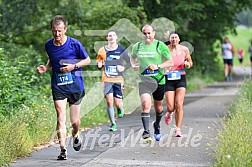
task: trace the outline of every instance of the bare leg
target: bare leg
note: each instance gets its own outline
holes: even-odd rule
[[[141,101],[142,109],[144,113],[149,113],[151,108],[151,95],[147,93],[145,93],[141,95]]]
[[[184,98],[186,90],[185,88],[178,88],[177,90],[176,88],[175,104],[176,111],[175,115],[176,127],[179,128],[181,127],[181,125],[183,117],[183,108]]]
[[[233,66],[231,65],[228,66],[229,70],[229,80],[231,81],[232,80]]]
[[[116,108],[121,108],[123,105],[123,100],[118,98],[114,98],[114,101]]]
[[[225,80],[227,80],[228,76],[228,72],[229,71],[228,67],[229,69],[228,64],[224,64],[224,70]]]
[[[161,113],[163,110],[163,105],[162,107],[163,100],[160,101],[154,100],[154,106],[155,110],[157,113]]]
[[[57,135],[60,142],[60,147],[61,149],[65,149],[66,139],[66,124],[65,126],[66,122],[66,107],[67,99],[63,100],[58,100],[54,101],[55,108],[57,113],[57,127],[56,125]]]
[[[168,91],[166,92],[165,93],[165,98],[167,106],[167,111],[166,115],[167,115],[169,111],[171,113],[174,112],[175,106],[174,108],[175,103],[174,105],[175,99],[175,91]]]
[[[71,105],[70,106],[70,119],[73,129],[72,133],[73,135],[73,136],[77,134],[79,132],[80,124],[81,122],[79,117],[80,109],[80,104],[77,105],[73,104]]]

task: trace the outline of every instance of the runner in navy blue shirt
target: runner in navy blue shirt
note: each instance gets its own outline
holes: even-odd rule
[[[82,45],[79,41],[75,39],[65,35],[67,30],[67,26],[68,22],[64,17],[58,15],[54,17],[51,21],[51,27],[53,38],[47,41],[45,45],[45,48],[49,58],[46,65],[41,65],[37,67],[37,73],[43,73],[49,70],[52,66],[51,84],[53,99],[57,114],[57,128],[56,126],[57,133],[60,143],[60,155],[58,156],[58,160],[63,160],[67,159],[66,138],[66,106],[69,102],[70,114],[70,119],[73,129],[72,133],[73,139],[73,148],[77,151],[79,151],[82,143],[79,135],[80,117],[79,119],[80,106],[82,99],[85,94],[84,83],[82,77],[82,68],[90,63],[90,59],[87,53]]]
[[[130,66],[131,68],[130,59],[128,53],[125,48],[117,43],[118,36],[114,30],[110,30],[107,32],[107,36],[106,38],[108,42],[107,45],[104,46],[99,49],[98,52],[96,60],[98,68],[101,68],[103,72],[102,73],[102,83],[107,105],[107,113],[109,117],[111,124],[110,128],[108,129],[111,131],[115,131],[117,130],[117,126],[115,121],[114,106],[114,104],[117,109],[117,113],[119,118],[122,118],[124,114],[123,103],[123,99],[124,81],[123,72],[129,68]]]

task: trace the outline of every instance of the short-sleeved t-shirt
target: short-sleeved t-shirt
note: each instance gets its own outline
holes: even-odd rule
[[[134,44],[132,50],[132,56],[133,58],[137,57],[139,61],[140,68],[139,70],[140,74],[143,73],[150,64],[154,64],[159,65],[157,64],[162,64],[164,60],[168,60],[172,58],[169,50],[166,45],[162,42],[157,40],[154,40],[150,45],[146,45],[144,41],[142,41],[139,43]],[[158,74],[154,76],[150,76],[150,77],[155,79],[158,80],[162,78],[163,77],[163,78],[159,83],[160,85],[164,85],[165,83],[165,79],[163,76],[164,74],[164,69],[160,69]],[[158,43],[159,41],[159,45]],[[158,48],[157,46],[158,44]]]
[[[229,43],[226,43],[222,44],[223,55],[223,59],[233,59],[233,55],[232,50],[233,49],[231,44]]]
[[[45,48],[49,58],[51,65],[52,69],[51,80],[51,87],[53,92],[57,92],[69,94],[76,93],[84,90],[84,84],[82,76],[82,68],[79,68],[74,70],[70,72],[72,77],[72,83],[67,84],[63,85],[59,85],[57,81],[59,75],[64,74],[60,72],[60,68],[66,66],[62,63],[75,64],[79,61],[87,58],[88,56],[87,52],[79,41],[73,38],[69,37],[67,37],[67,39],[65,43],[61,46],[55,46],[53,43],[53,38],[49,40],[45,43]]]

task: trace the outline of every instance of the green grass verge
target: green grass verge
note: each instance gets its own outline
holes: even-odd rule
[[[25,106],[21,106],[19,109],[15,110],[16,114],[4,119],[4,120],[0,121],[0,135],[1,133],[0,142],[0,166],[6,165],[14,160],[19,157],[26,156],[36,148],[34,147],[38,147],[43,144],[44,144],[50,140],[55,130],[56,120],[56,116],[53,105],[51,103],[51,99],[47,99],[46,97],[39,100],[30,107]]]
[[[239,94],[235,98],[233,102],[230,106],[228,111],[230,111],[228,115],[222,119],[222,128],[219,133],[217,137],[214,141],[213,146],[216,153],[214,156],[215,160],[214,167],[238,166],[243,166],[245,167],[252,166],[252,122],[252,91],[251,93],[252,87],[251,79],[245,82]]]
[[[251,94],[252,86],[251,79],[248,79],[244,84],[241,90],[232,103],[229,107],[228,111],[228,115],[221,120],[222,128],[220,129],[217,137],[212,144],[215,153],[213,156],[215,160],[215,164],[213,166],[217,167],[236,166],[252,166],[252,123],[252,92]],[[251,40],[252,28],[237,28],[237,35],[231,34],[227,35],[232,43],[234,44],[235,49],[242,48],[245,52],[243,66],[250,66],[250,63],[248,49]],[[236,53],[234,60],[234,65],[239,65],[238,59]]]

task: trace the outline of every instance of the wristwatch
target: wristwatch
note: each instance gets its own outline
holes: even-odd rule
[[[158,69],[162,68],[161,67],[160,64],[157,65]]]
[[[74,69],[78,69],[79,68],[77,64],[75,64]]]

